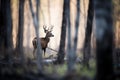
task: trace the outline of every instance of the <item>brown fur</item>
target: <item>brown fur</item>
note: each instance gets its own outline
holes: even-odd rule
[[[48,44],[50,40],[50,36],[51,37],[55,36],[50,32],[47,32],[45,37],[39,38],[41,42],[41,47],[44,52],[44,57],[45,55],[46,49]],[[35,56],[35,51],[37,48],[37,37],[35,37],[32,42],[33,44],[34,49],[33,52],[34,58]]]

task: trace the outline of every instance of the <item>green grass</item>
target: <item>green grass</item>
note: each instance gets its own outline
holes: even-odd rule
[[[75,69],[76,73],[81,75],[82,76],[87,76],[91,78],[94,77],[94,76],[96,72],[96,70],[95,66],[96,68],[95,64],[95,60],[91,60],[90,63],[90,69],[88,69],[81,64],[75,64]],[[58,65],[52,65],[52,64],[48,66],[44,66],[44,69],[46,73],[51,74],[57,74],[59,76],[64,76],[67,72],[67,64],[65,63],[66,64]]]
[[[60,65],[52,65],[52,64],[48,66],[44,66],[44,69],[46,73],[51,74],[56,74],[60,76],[62,76],[66,74],[67,69],[67,65],[66,64]]]

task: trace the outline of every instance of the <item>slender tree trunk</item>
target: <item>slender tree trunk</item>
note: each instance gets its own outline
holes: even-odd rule
[[[25,0],[20,0],[19,3],[19,20],[18,24],[19,24],[17,36],[16,49],[17,54],[20,55],[21,59],[21,62],[24,63],[25,61],[25,57],[24,59],[25,55],[24,57],[23,44],[23,39],[24,25],[24,4]]]
[[[75,58],[73,48],[73,46],[71,46],[71,42],[72,44],[71,39],[71,28],[70,15],[70,0],[68,0],[67,3],[68,3],[67,10],[67,18],[68,32],[68,37],[67,41],[68,39],[67,50],[67,54],[68,62],[67,60],[68,66],[68,71],[70,71],[74,70],[74,64]]]
[[[36,9],[37,7],[37,13],[36,11],[37,15],[36,16],[33,10],[32,2],[33,1],[29,0],[30,11],[31,11],[32,16],[35,29],[37,40],[38,45],[37,46],[37,62],[38,70],[41,71],[42,71],[43,66],[42,61],[42,51],[40,43],[40,41],[39,36],[40,38],[39,33],[39,15],[38,17],[39,13],[38,15],[39,11],[40,3],[40,0],[36,0],[37,2]]]
[[[4,54],[5,58],[8,60],[12,59],[13,50],[13,46],[12,33],[12,18],[11,11],[10,0],[1,0],[0,11],[0,15],[1,13],[0,18],[0,49],[1,51],[0,52]]]
[[[34,24],[37,38],[37,44],[38,42],[37,49],[37,62],[38,68],[41,72],[43,67],[42,60],[42,51],[40,42],[39,37],[40,37],[39,34],[39,20],[40,22],[39,17],[40,4],[40,0],[36,0],[37,5],[36,6],[37,10],[36,14],[37,12],[37,18],[36,25]],[[35,17],[35,16],[34,15],[34,17]]]
[[[93,0],[89,0],[88,13],[87,20],[87,24],[85,33],[85,37],[83,49],[83,59],[84,67],[85,65],[88,69],[89,67],[89,62],[91,51],[91,40],[92,30],[93,24],[92,26],[93,22],[94,11],[93,6]]]
[[[77,0],[77,6],[76,4],[77,11],[76,15],[75,28],[75,32],[74,45],[73,49],[74,47],[74,53],[75,57],[77,53],[77,49],[78,39],[78,34],[79,26],[80,14],[80,0]]]
[[[65,52],[65,45],[66,33],[67,19],[67,10],[68,2],[67,4],[68,0],[64,0],[63,10],[62,19],[62,23],[61,32],[60,43],[58,55],[57,60],[58,63],[63,63],[64,62]]]
[[[39,11],[40,7],[39,9],[40,5],[40,0],[36,0],[36,10],[37,22],[38,20],[39,21]],[[39,22],[38,23],[38,27],[39,26]]]
[[[75,68],[76,54],[77,47],[78,35],[79,22],[80,14],[80,0],[77,0],[76,11],[77,11],[76,15],[75,28],[75,35],[74,42],[74,46],[71,46],[71,42],[72,44],[71,39],[71,30],[70,17],[70,2],[69,0],[68,13],[68,43],[67,50],[68,64],[68,72],[73,71]]]
[[[97,56],[96,55],[97,59],[97,80],[116,80],[114,79],[113,78],[113,63],[112,65],[113,61],[112,55],[113,49],[113,26],[112,11],[112,0],[94,0],[95,15],[96,21],[96,46],[97,46],[96,50]]]

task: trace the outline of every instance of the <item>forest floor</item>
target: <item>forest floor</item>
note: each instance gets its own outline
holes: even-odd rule
[[[12,64],[1,61],[0,62],[0,80],[92,80],[94,78],[96,70],[95,69],[95,60],[91,60],[90,63],[90,69],[88,69],[81,64],[75,64],[75,70],[71,72],[70,73],[67,69],[67,63],[66,63],[59,65],[51,64],[43,65],[43,67],[42,71],[38,71],[36,63],[33,62],[35,61],[30,61],[25,64],[18,63],[20,62],[14,63]]]

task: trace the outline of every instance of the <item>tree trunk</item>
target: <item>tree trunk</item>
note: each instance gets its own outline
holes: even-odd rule
[[[24,25],[24,4],[25,0],[20,0],[19,3],[19,18],[18,27],[19,25],[18,30],[17,36],[16,47],[16,51],[18,56],[19,54],[21,58],[21,62],[24,63],[25,61],[25,57],[24,59],[25,55],[24,57],[23,44],[23,39]]]
[[[91,52],[91,40],[92,28],[93,24],[92,26],[93,22],[94,11],[93,6],[93,0],[89,0],[88,13],[87,20],[87,24],[85,33],[85,37],[83,49],[83,59],[84,67],[85,65],[88,69],[89,67],[89,60]]]
[[[4,43],[5,39],[5,32],[6,34],[5,30],[5,26],[6,28],[5,23],[5,15],[6,17],[5,12],[6,8],[5,5],[5,3],[6,5],[5,0],[1,0],[0,5],[0,55],[4,55],[5,51],[4,53],[5,49],[4,51],[5,48],[5,44],[4,46],[5,42]],[[4,8],[4,9],[1,8],[5,7]]]
[[[32,16],[35,30],[37,39],[37,44],[38,42],[37,49],[37,55],[36,53],[37,57],[37,62],[38,70],[41,71],[42,71],[43,66],[42,61],[42,51],[40,43],[40,41],[39,36],[40,38],[39,33],[39,10],[40,4],[40,0],[36,0],[37,5],[36,3],[37,13],[36,11],[37,15],[36,16],[33,10],[32,2],[33,1],[29,0],[30,11],[31,11]]]
[[[96,47],[97,45],[96,49],[97,65],[97,80],[116,80],[114,79],[113,78],[113,63],[112,65],[113,61],[112,55],[113,49],[113,26],[112,11],[112,1],[110,0],[94,0],[95,15],[96,21]]]
[[[78,34],[79,23],[80,13],[80,0],[77,0],[76,11],[77,11],[76,15],[75,28],[75,35],[74,42],[74,46],[71,46],[71,42],[72,44],[71,39],[71,30],[70,17],[70,2],[69,0],[68,14],[68,40],[67,53],[68,57],[67,55],[68,59],[68,71],[73,71],[75,69],[76,55],[77,48]]]
[[[0,7],[0,48],[1,52],[0,50],[1,54],[4,54],[5,58],[8,60],[12,59],[13,50],[13,46],[12,33],[12,18],[11,11],[10,0],[1,0]]]
[[[68,32],[68,36],[67,41],[68,39],[67,48],[67,54],[68,62],[67,60],[68,66],[67,64],[68,68],[68,71],[70,71],[74,70],[75,66],[74,68],[75,59],[75,55],[73,50],[73,46],[71,46],[72,41],[71,40],[71,28],[70,15],[70,0],[68,0],[67,4],[68,2],[67,11],[67,17],[69,18],[67,18]]]
[[[63,10],[62,19],[62,23],[61,32],[60,43],[58,55],[57,60],[58,63],[63,63],[65,55],[65,45],[66,33],[67,19],[67,10],[68,2],[67,4],[68,0],[64,0]]]
[[[78,40],[78,34],[79,26],[80,14],[80,0],[77,0],[77,6],[76,4],[77,11],[76,15],[75,28],[75,33],[74,44],[74,48],[73,46],[74,50],[74,54],[76,57],[77,51],[77,46],[78,42],[77,44]]]

